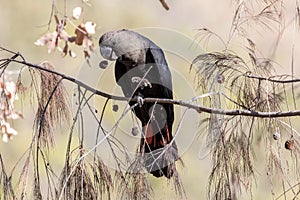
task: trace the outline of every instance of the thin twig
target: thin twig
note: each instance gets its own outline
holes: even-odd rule
[[[169,7],[165,1],[166,0],[160,0],[161,3],[163,7],[167,10],[169,10]]]
[[[62,192],[67,186],[67,184],[72,175],[76,169],[76,168],[81,161],[87,156],[93,152],[95,148],[96,148],[106,140],[113,132],[118,126],[120,122],[125,116],[125,115],[135,107],[139,105],[137,103],[135,104],[126,110],[126,112],[122,114],[122,116],[118,119],[116,123],[108,133],[94,146],[88,151],[78,158],[75,163],[73,168],[72,168],[70,172],[66,178],[66,179],[63,185],[58,199],[62,199],[63,197],[63,192]]]
[[[277,79],[270,77],[263,77],[252,75],[246,75],[248,74],[244,75],[248,78],[250,78],[255,79],[268,81],[278,83],[293,83],[300,82],[300,79],[293,79],[295,78],[284,80]]]

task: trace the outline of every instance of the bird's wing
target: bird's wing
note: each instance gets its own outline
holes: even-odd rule
[[[173,98],[172,91],[172,80],[171,73],[167,64],[165,58],[163,51],[158,47],[155,46],[148,49],[146,53],[146,62],[147,64],[152,63],[154,64],[156,69],[157,69],[157,75],[156,73],[159,83],[161,83],[163,87],[164,86],[166,90],[166,94],[165,98]]]
[[[117,60],[115,64],[115,79],[117,83],[122,89],[123,92],[126,97],[131,97],[134,89],[132,87],[132,83],[129,81],[131,80],[129,76],[128,72],[125,65],[121,62]]]
[[[120,85],[122,84],[119,82],[121,78],[122,77],[126,74],[127,70],[126,71],[126,66],[121,62],[117,60],[115,64],[115,79],[117,84]]]

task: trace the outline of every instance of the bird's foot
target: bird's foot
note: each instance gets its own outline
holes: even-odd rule
[[[142,108],[142,106],[144,103],[143,97],[142,97],[138,95],[137,98],[137,102],[140,108],[141,106]]]
[[[146,87],[152,88],[152,86],[151,82],[147,79],[139,77],[132,77],[131,81],[134,83],[136,83],[140,84],[142,90],[145,86]]]

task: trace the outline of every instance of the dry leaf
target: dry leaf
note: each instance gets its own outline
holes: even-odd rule
[[[65,41],[68,41],[69,40],[69,36],[67,32],[65,30],[61,30],[58,35],[58,37]]]
[[[86,22],[84,25],[85,29],[88,34],[95,34],[95,32],[96,24],[92,22]]]
[[[89,21],[81,24],[77,26],[74,32],[76,36],[69,36],[69,34],[65,31],[67,20],[64,18],[60,20],[56,15],[54,16],[56,24],[56,31],[44,35],[33,44],[40,46],[47,46],[49,53],[56,49],[61,52],[63,56],[69,55],[74,58],[76,57],[76,54],[70,50],[68,42],[73,43],[73,41],[76,45],[84,47],[84,57],[88,60],[90,56],[90,52],[94,52],[94,44],[92,40],[90,35],[95,33],[96,24]],[[73,18],[78,19],[82,13],[82,7],[77,7],[73,9]],[[60,44],[63,40],[66,44]]]
[[[8,121],[8,119],[14,120],[19,119],[24,117],[21,113],[15,111],[14,106],[15,101],[18,100],[17,89],[16,83],[13,81],[5,80],[6,75],[4,77],[5,81],[1,82],[0,83],[0,94],[1,92],[0,99],[0,124],[1,128],[2,140],[5,142],[9,142],[7,141],[11,140],[13,135],[17,135],[18,132],[10,126],[10,124]]]
[[[44,46],[53,40],[54,40],[56,35],[54,34],[57,32],[51,32],[53,33],[48,33],[44,35],[36,41],[34,43],[35,45],[40,46]]]
[[[76,58],[76,55],[73,51],[69,50],[69,56],[73,58]]]
[[[85,29],[84,24],[81,24],[76,28],[75,33],[76,36],[75,40],[75,44],[80,46],[81,44],[82,46],[83,40],[85,35],[87,34]]]
[[[83,53],[84,51],[84,56],[87,61],[90,57],[90,55],[88,51],[84,50]]]
[[[73,19],[78,20],[79,19],[82,12],[82,8],[81,7],[77,7],[73,9],[73,14],[72,15]]]
[[[68,41],[72,43],[76,41],[76,36],[71,36],[73,37],[69,37]]]
[[[83,47],[89,49],[91,51],[95,50],[94,49],[94,45],[92,39],[86,35],[85,34],[83,41]]]
[[[10,124],[8,122],[4,121],[1,122],[2,138],[3,142],[7,143],[9,139],[10,140],[11,140],[13,136],[13,135],[17,135],[18,133],[15,129],[11,128]]]
[[[68,43],[66,42],[64,47],[62,51],[62,55],[65,56],[67,55],[68,51]]]
[[[49,53],[54,50],[57,46],[58,42],[58,33],[55,31],[51,33],[48,33],[43,36],[34,43],[35,45],[42,46],[46,46],[47,44],[48,51]]]

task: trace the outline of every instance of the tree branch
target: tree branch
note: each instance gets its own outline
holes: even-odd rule
[[[263,118],[274,118],[283,117],[300,116],[300,110],[288,111],[264,112],[257,111],[253,110],[243,110],[239,109],[235,110],[226,110],[220,109],[201,106],[193,103],[186,102],[182,100],[165,99],[155,98],[145,98],[143,102],[152,102],[178,105],[192,109],[193,109],[200,113],[203,112],[205,113],[216,114],[234,116],[249,116]],[[67,80],[74,83],[97,95],[110,99],[121,101],[132,101],[136,102],[138,98],[131,98],[109,94],[96,89],[90,86],[75,78],[58,72],[53,70],[47,69],[39,65],[13,59],[6,59],[6,61],[13,62],[25,65],[33,68],[51,73],[59,76],[63,79]],[[260,79],[276,81],[274,79],[262,78]],[[292,81],[298,81],[296,78]]]
[[[166,0],[160,0],[160,2],[165,9],[168,10],[169,10],[169,7],[165,1]]]
[[[270,81],[268,82],[283,83],[293,83],[300,82],[300,79],[297,78],[293,79],[282,80],[273,78],[274,77],[262,77],[249,74],[244,75],[248,78],[256,79],[261,80]]]

